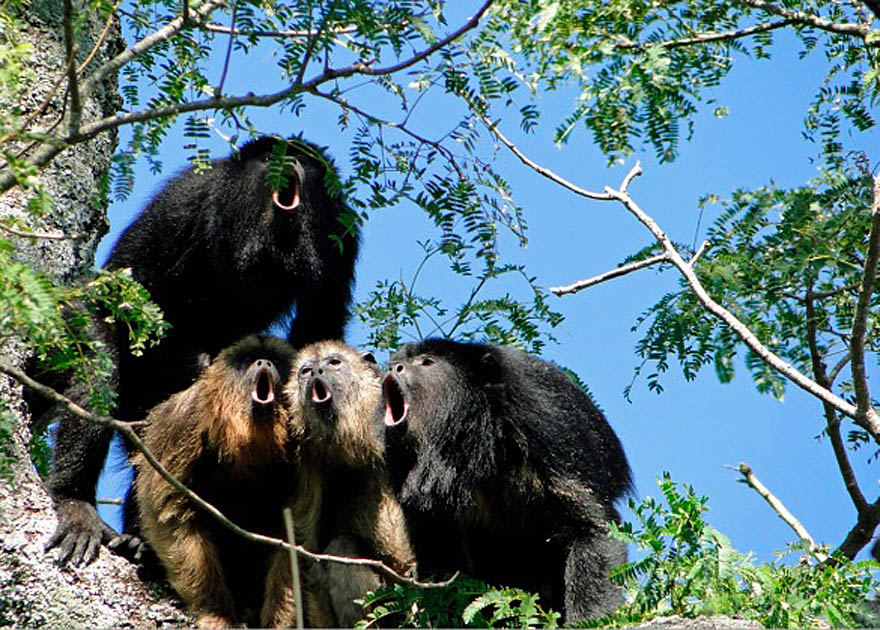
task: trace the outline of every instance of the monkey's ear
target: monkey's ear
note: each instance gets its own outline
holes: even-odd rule
[[[483,383],[487,385],[500,383],[503,379],[503,372],[501,364],[495,353],[488,351],[481,356],[479,370],[480,378]]]
[[[199,374],[200,374],[211,365],[211,356],[207,353],[200,353],[197,357],[197,365]]]

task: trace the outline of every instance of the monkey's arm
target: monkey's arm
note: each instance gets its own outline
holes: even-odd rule
[[[54,461],[49,486],[55,505],[58,522],[56,529],[46,545],[46,550],[59,547],[59,560],[62,564],[69,561],[76,565],[93,561],[97,555],[101,542],[107,542],[118,534],[101,520],[95,509],[95,490],[98,478],[103,467],[112,434],[110,430],[66,414],[59,421],[55,440]],[[64,393],[73,400],[82,401],[87,398],[84,386],[76,385]]]

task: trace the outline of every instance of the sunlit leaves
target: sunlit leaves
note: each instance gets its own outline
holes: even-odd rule
[[[804,561],[794,566],[770,564],[755,565],[750,555],[738,553],[729,539],[706,523],[707,497],[698,495],[691,486],[680,486],[665,472],[658,482],[664,501],[648,496],[640,502],[629,500],[636,522],[612,526],[613,536],[641,550],[644,556],[611,571],[612,580],[627,588],[626,602],[612,616],[594,621],[595,625],[637,624],[658,616],[726,615],[756,620],[766,627],[815,627],[821,623],[835,627],[856,625],[862,601],[878,586],[874,574],[878,565],[872,562],[852,563],[845,562],[814,565]]]
[[[716,220],[708,231],[709,249],[695,266],[700,279],[713,298],[744,322],[763,344],[803,372],[813,374],[810,345],[814,343],[820,359],[832,365],[847,356],[849,331],[862,272],[862,253],[870,219],[871,178],[856,166],[845,172],[829,171],[808,186],[786,191],[770,186],[753,191],[739,190],[720,206]],[[733,378],[736,354],[744,349],[739,338],[706,313],[682,281],[682,290],[665,296],[640,317],[636,327],[644,330],[636,351],[652,370],[647,375],[648,387],[661,392],[660,375],[668,369],[670,360],[676,360],[688,380],[694,378],[701,367],[711,362],[720,381],[727,382]],[[783,398],[785,379],[748,350],[743,358],[758,391]],[[876,308],[880,300],[875,294],[868,325],[867,347],[875,353]]]

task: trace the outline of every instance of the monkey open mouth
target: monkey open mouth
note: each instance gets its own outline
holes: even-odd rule
[[[252,400],[256,403],[262,405],[268,405],[273,403],[275,399],[274,387],[275,383],[271,371],[267,368],[263,367],[256,373],[254,385],[251,394]]]
[[[298,161],[291,169],[293,170],[287,174],[287,185],[283,188],[273,193],[272,198],[274,204],[280,209],[286,211],[290,211],[296,209],[301,203],[301,188],[305,178],[304,170]]]
[[[408,404],[400,387],[393,375],[388,375],[383,381],[383,391],[385,402],[385,410],[384,421],[386,426],[394,426],[403,422],[406,417],[408,409]]]
[[[321,404],[329,402],[332,398],[332,393],[321,378],[317,377],[312,380],[311,394],[312,400],[315,403]]]
[[[272,198],[275,205],[281,210],[288,211],[296,209],[301,204],[300,193],[300,187],[298,179],[294,176],[288,186],[283,189],[273,193]]]

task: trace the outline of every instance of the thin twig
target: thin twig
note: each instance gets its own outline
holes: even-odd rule
[[[6,374],[43,397],[60,405],[75,417],[120,432],[136,448],[140,451],[158,474],[195,505],[212,516],[228,529],[247,540],[289,550],[294,548],[299,554],[317,561],[326,561],[349,565],[369,567],[396,583],[404,583],[426,588],[445,587],[457,578],[457,574],[445,582],[425,583],[400,574],[380,561],[369,559],[314,553],[301,546],[292,546],[283,540],[247,531],[230,520],[215,507],[205,501],[168,472],[141,440],[132,427],[132,423],[123,422],[108,416],[100,416],[89,412],[65,396],[31,378],[22,370],[0,362],[0,373]]]
[[[283,511],[283,515],[288,541],[290,545],[289,553],[290,557],[292,578],[294,593],[295,610],[297,627],[298,630],[303,630],[304,626],[302,603],[302,588],[298,561],[297,556],[292,511],[290,507],[286,507]]]
[[[59,241],[64,240],[75,240],[80,237],[76,236],[66,235],[62,233],[58,234],[31,232],[27,232],[15,229],[9,226],[0,223],[0,229],[12,235],[24,238]]]
[[[782,28],[797,22],[796,18],[792,17],[774,22],[769,22],[741,29],[715,33],[699,33],[693,37],[656,43],[635,42],[615,40],[614,49],[623,51],[643,50],[649,46],[655,45],[668,49],[743,38],[752,35]]]
[[[668,254],[664,253],[646,259],[626,264],[604,273],[585,280],[581,280],[566,286],[562,286],[550,287],[549,291],[558,296],[572,294],[584,289],[618,277],[620,277],[649,266],[670,261]]]
[[[449,35],[439,40],[422,51],[414,54],[408,59],[393,65],[380,68],[371,68],[363,63],[356,63],[342,69],[330,69],[305,84],[309,88],[333,79],[359,74],[370,76],[378,76],[396,73],[410,67],[427,58],[462,36],[468,31],[476,27],[482,17],[493,3],[494,0],[487,0],[480,8],[464,25]]]
[[[743,475],[742,481],[755,490],[773,509],[781,519],[793,529],[798,537],[808,545],[809,553],[822,563],[828,558],[827,554],[822,553],[807,530],[800,522],[784,505],[779,499],[768,490],[754,474],[751,468],[747,463],[743,462],[737,467],[733,468]]]
[[[89,54],[81,65],[77,69],[77,73],[81,74],[93,60],[103,45],[109,33],[114,21],[115,14],[121,4],[122,0],[116,0],[116,2],[111,10],[101,34]]]
[[[583,189],[568,181],[556,174],[551,170],[541,166],[528,157],[512,142],[504,136],[498,128],[498,123],[493,123],[483,116],[480,118],[492,134],[518,158],[521,162],[541,175],[577,194],[584,197],[595,200],[607,201],[612,199],[610,195],[606,193],[598,193]],[[636,176],[631,171],[626,180],[627,182]]]
[[[835,409],[828,403],[822,400],[823,410],[826,421],[826,431],[829,437],[836,460],[848,492],[857,512],[862,513],[867,506],[867,502],[860,488],[841,437],[840,428],[840,419]],[[807,338],[814,378],[818,384],[830,390],[833,382],[826,372],[826,367],[823,361],[819,348],[816,324],[818,318],[816,313],[812,290],[812,286],[808,286],[805,302]]]
[[[233,44],[235,39],[235,32],[230,31],[227,48],[220,80],[215,91],[215,96],[220,96],[222,93],[230,62]],[[238,1],[233,1],[232,11],[230,21],[231,26],[234,27],[236,20],[238,4]]]

